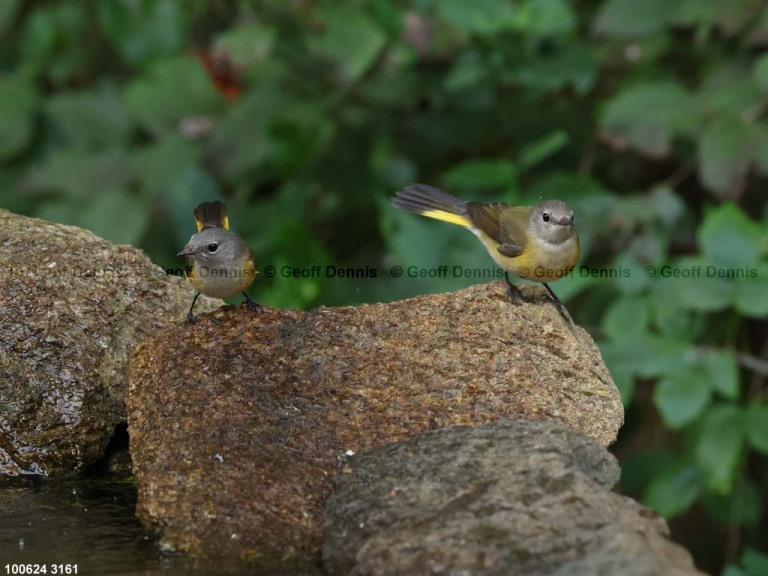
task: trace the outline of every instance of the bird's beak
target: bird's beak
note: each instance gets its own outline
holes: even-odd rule
[[[183,250],[177,253],[177,256],[191,256],[195,254],[194,250],[191,246],[187,245]]]
[[[570,226],[573,222],[572,218],[564,218],[557,221],[557,224],[565,226]]]

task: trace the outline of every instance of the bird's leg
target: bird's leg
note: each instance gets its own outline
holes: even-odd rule
[[[200,295],[199,291],[194,297],[191,305],[187,315],[187,319],[189,324],[193,324],[196,322],[196,318],[193,313],[193,309],[197,299]]]
[[[244,291],[241,293],[245,296],[247,306],[249,310],[254,311],[261,307],[261,305],[250,298],[251,297],[247,294],[248,293]]]
[[[571,323],[569,319],[564,312],[564,308],[560,300],[553,291],[548,285],[547,283],[542,283],[548,292],[552,299],[555,306],[560,314],[567,323]]]
[[[508,297],[513,304],[517,303],[518,298],[522,298],[522,295],[520,291],[517,287],[513,285],[509,278],[508,272],[505,271],[505,279],[507,287],[506,292]]]

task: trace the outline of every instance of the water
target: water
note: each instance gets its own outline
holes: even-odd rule
[[[143,528],[134,515],[136,492],[133,483],[104,480],[53,480],[37,477],[0,478],[0,576],[29,573],[22,565],[46,565],[46,576],[58,574],[99,575],[141,575],[148,576],[174,574],[196,575],[211,574],[320,574],[314,569],[292,569],[288,567],[258,567],[234,562],[230,563],[197,561],[185,555],[162,553],[156,542]]]

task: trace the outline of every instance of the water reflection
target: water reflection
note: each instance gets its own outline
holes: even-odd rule
[[[6,574],[5,564],[46,564],[51,575],[50,565],[77,565],[77,574],[113,575],[208,574],[319,574],[315,569],[292,569],[286,566],[270,568],[218,562],[214,564],[194,560],[186,555],[160,553],[156,542],[144,530],[134,515],[137,491],[132,483],[98,480],[61,481],[35,477],[17,477],[0,479],[0,573]]]

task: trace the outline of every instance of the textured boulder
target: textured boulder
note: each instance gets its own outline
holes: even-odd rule
[[[166,546],[202,554],[238,555],[246,558],[318,555],[321,541],[322,512],[345,453],[392,442],[444,426],[480,424],[501,418],[556,419],[608,446],[615,438],[624,417],[619,395],[594,343],[584,330],[563,321],[541,287],[524,286],[525,304],[510,305],[501,282],[450,293],[420,297],[393,303],[308,311],[223,308],[201,317],[193,327],[181,324],[139,346],[131,362],[127,403],[132,456],[139,494],[137,513],[144,524],[158,529]]]
[[[20,216],[0,209],[0,474],[11,475],[27,472],[66,476],[99,459],[116,425],[125,419],[125,369],[127,358],[138,341],[174,324],[182,324],[193,293],[182,278],[169,277],[162,269],[152,264],[139,249],[106,241],[85,230]]]
[[[507,420],[472,428],[456,427],[435,431],[402,442],[370,450],[349,459],[326,511],[324,556],[330,573],[347,575],[432,574],[587,576],[602,574],[629,576],[691,576],[701,574],[694,567],[689,553],[669,540],[666,522],[632,500],[609,491],[621,474],[614,458],[597,443],[555,422]]]

